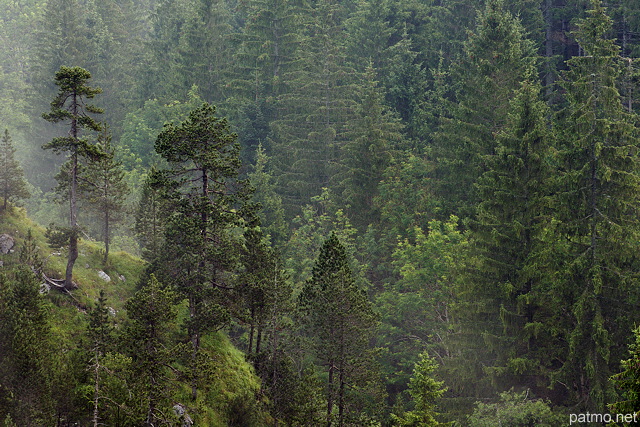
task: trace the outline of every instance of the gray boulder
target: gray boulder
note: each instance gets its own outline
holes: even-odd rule
[[[15,239],[11,236],[7,234],[1,234],[0,237],[0,252],[3,254],[8,254],[14,246],[15,244]]]

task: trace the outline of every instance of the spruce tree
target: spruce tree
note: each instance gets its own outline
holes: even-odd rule
[[[469,222],[471,242],[474,260],[464,272],[457,312],[458,319],[469,340],[466,345],[471,349],[470,353],[489,375],[492,383],[499,388],[509,389],[513,385],[529,381],[530,388],[549,380],[544,376],[547,359],[544,355],[549,336],[536,327],[539,322],[548,320],[549,313],[541,299],[540,252],[545,249],[541,236],[549,221],[550,210],[548,204],[552,171],[550,165],[551,136],[547,119],[549,111],[540,96],[541,88],[538,82],[526,80],[516,93],[504,128],[497,136],[494,154],[482,158],[488,170],[477,180],[476,189],[480,199],[475,220]]]
[[[259,144],[256,151],[256,161],[252,171],[248,173],[248,179],[255,191],[252,198],[252,201],[259,204],[261,208],[258,213],[261,220],[261,226],[264,231],[265,236],[271,243],[273,247],[277,247],[286,240],[288,231],[284,216],[284,211],[282,199],[276,192],[276,187],[274,178],[270,169],[271,159],[266,153],[261,144]]]
[[[640,329],[636,328],[633,332],[634,337],[634,341],[629,344],[628,352],[630,357],[621,361],[621,367],[622,371],[612,376],[611,380],[618,390],[622,391],[622,398],[608,405],[608,409],[617,414],[637,414],[640,409]]]
[[[125,305],[129,320],[125,326],[123,340],[128,347],[127,352],[131,358],[132,377],[136,383],[130,385],[136,398],[133,402],[140,405],[137,415],[136,424],[150,427],[164,423],[171,418],[171,409],[172,403],[169,397],[172,386],[172,373],[171,364],[176,362],[176,352],[170,336],[171,325],[176,321],[177,312],[175,306],[177,295],[172,291],[161,285],[153,274],[149,280]]]
[[[52,149],[56,154],[65,153],[69,156],[66,165],[69,173],[61,175],[69,177],[66,185],[68,189],[67,199],[69,203],[69,233],[68,259],[65,277],[64,288],[68,290],[73,288],[72,275],[74,265],[78,255],[78,199],[79,165],[82,158],[100,156],[100,151],[83,135],[83,131],[101,131],[101,125],[89,114],[100,114],[103,110],[85,102],[103,91],[99,88],[94,88],[87,85],[87,81],[91,78],[91,74],[83,68],[62,66],[55,74],[55,83],[59,88],[58,93],[51,103],[51,112],[43,114],[43,118],[51,123],[67,122],[70,128],[68,136],[55,138],[47,144],[43,145],[43,149]]]
[[[340,170],[336,177],[337,185],[342,191],[340,201],[346,205],[346,212],[353,222],[359,229],[364,230],[368,225],[379,222],[379,213],[374,201],[378,194],[378,184],[382,180],[384,172],[393,160],[395,152],[402,148],[402,123],[383,105],[383,97],[375,79],[375,72],[371,65],[366,70],[364,86],[361,91],[351,128],[346,134],[346,140],[342,146]]]
[[[28,198],[30,194],[27,188],[23,170],[15,158],[15,150],[8,129],[5,129],[4,135],[0,141],[0,189],[3,199],[3,210],[6,210],[8,201],[23,198]]]
[[[3,398],[0,404],[0,414],[4,418],[5,414],[11,414],[11,418],[19,425],[48,425],[55,424],[55,399],[63,400],[68,390],[59,387],[56,394],[51,394],[60,384],[54,381],[59,372],[53,367],[61,361],[54,351],[53,335],[49,317],[50,308],[46,306],[45,299],[40,295],[37,279],[31,271],[21,267],[10,271],[4,270],[0,276],[0,376],[2,380],[0,391]]]
[[[566,346],[556,358],[564,362],[554,374],[554,380],[566,387],[572,401],[581,408],[603,410],[614,394],[608,379],[625,352],[623,345],[638,317],[631,308],[640,302],[637,281],[637,242],[639,238],[640,192],[637,117],[624,108],[617,84],[624,63],[614,42],[609,36],[612,24],[600,0],[593,0],[586,18],[579,23],[575,36],[585,54],[568,61],[569,68],[563,80],[568,105],[561,115],[561,163],[556,201],[559,222],[556,235],[561,237],[552,243],[557,258],[562,260],[559,273],[549,291],[564,309],[557,311],[550,323],[562,331]]]
[[[428,355],[429,354],[425,352],[420,355],[420,359],[415,365],[409,386],[410,394],[415,402],[415,410],[406,412],[402,417],[393,416],[396,426],[409,427],[431,427],[448,425],[449,424],[439,423],[436,419],[435,403],[445,392],[444,382],[435,380],[432,376],[434,371],[438,366],[435,360]]]
[[[441,207],[439,212],[446,218],[453,213],[463,219],[472,216],[479,199],[474,183],[487,170],[483,156],[495,154],[496,145],[495,136],[504,127],[510,103],[521,82],[530,74],[535,52],[533,44],[525,38],[524,30],[519,20],[507,11],[503,0],[490,0],[479,14],[476,27],[464,45],[464,55],[460,63],[453,69],[452,74],[457,89],[454,104],[445,108],[452,113],[442,118],[440,128],[435,137],[433,158],[436,162],[435,179],[435,190]]]
[[[290,84],[291,89],[279,97],[278,108],[278,119],[273,124],[273,155],[278,172],[278,181],[285,206],[285,212],[289,216],[299,212],[300,206],[321,193],[323,188],[330,188],[336,185],[336,166],[340,161],[340,148],[345,142],[346,125],[353,116],[354,106],[354,84],[356,72],[348,63],[344,42],[345,34],[343,23],[345,11],[343,5],[327,0],[323,0],[315,3],[306,22],[305,37],[300,47],[299,68]]]
[[[89,367],[92,376],[93,394],[93,411],[92,422],[94,427],[99,425],[101,419],[100,408],[105,405],[100,404],[103,397],[101,388],[102,384],[102,370],[106,369],[103,363],[103,359],[113,339],[112,335],[113,331],[103,290],[101,290],[96,303],[89,313],[88,336],[91,346],[90,350],[92,354]]]

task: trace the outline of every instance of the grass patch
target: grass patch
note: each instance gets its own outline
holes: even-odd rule
[[[79,245],[79,255],[74,267],[73,278],[78,285],[78,289],[72,291],[72,295],[80,306],[90,306],[97,298],[102,289],[105,293],[109,306],[113,307],[117,312],[121,312],[127,299],[133,295],[135,287],[144,270],[146,263],[139,258],[124,252],[110,253],[108,263],[103,265],[104,250],[101,244],[81,239]],[[27,238],[29,231],[36,243],[40,257],[45,260],[45,274],[53,278],[64,278],[67,261],[65,249],[53,249],[48,246],[45,236],[45,229],[28,218],[23,208],[10,207],[7,211],[0,212],[0,234],[7,234],[15,239],[15,245],[12,252],[8,254],[0,254],[0,261],[6,264],[19,263],[19,253]],[[73,300],[64,303],[70,297],[51,291],[50,298],[57,306],[73,305]],[[110,277],[110,281],[105,281],[99,274],[101,270]]]

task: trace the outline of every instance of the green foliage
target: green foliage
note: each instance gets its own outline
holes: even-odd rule
[[[27,188],[23,170],[15,158],[15,151],[8,129],[5,129],[2,139],[0,141],[0,193],[3,199],[3,209],[7,209],[7,202],[11,200],[28,198],[30,194]]]
[[[8,416],[19,425],[46,425],[53,422],[55,411],[55,397],[51,392],[53,386],[60,387],[61,383],[55,383],[56,375],[55,367],[58,358],[54,351],[53,335],[48,313],[49,309],[44,299],[40,294],[37,281],[33,273],[24,268],[0,274],[0,375],[3,380],[0,389],[0,413],[3,418]]]
[[[415,403],[415,409],[405,413],[400,417],[393,415],[394,425],[401,426],[425,427],[430,426],[443,426],[448,424],[439,423],[436,419],[435,403],[443,394],[447,389],[443,388],[444,382],[435,380],[432,376],[433,372],[437,367],[436,361],[425,352],[421,354],[419,359],[414,368],[413,375],[409,384],[409,392]]]
[[[256,160],[255,165],[252,171],[248,173],[248,179],[255,191],[252,197],[252,201],[260,205],[261,208],[259,214],[266,238],[275,246],[282,244],[286,239],[288,232],[284,217],[284,212],[282,198],[277,194],[276,189],[275,181],[270,168],[270,159],[267,155],[261,144],[259,144],[256,151]]]
[[[327,406],[326,419],[329,424],[335,419],[339,425],[353,418],[358,412],[355,397],[364,393],[371,394],[371,398],[375,399],[375,390],[370,389],[375,383],[376,369],[375,356],[369,346],[369,342],[375,331],[377,321],[365,291],[356,284],[349,265],[346,250],[339,240],[335,233],[331,233],[322,246],[310,279],[302,290],[298,298],[301,312],[300,321],[304,324],[307,335],[312,341],[318,363],[327,374]]]
[[[192,86],[186,97],[186,101],[171,100],[164,102],[155,98],[145,101],[143,106],[128,113],[124,119],[122,127],[122,135],[119,142],[119,146],[129,148],[134,157],[140,159],[142,167],[147,168],[159,162],[161,158],[154,150],[154,144],[165,123],[177,123],[185,119],[191,111],[202,105],[203,101],[196,86]],[[127,169],[132,169],[138,166],[130,162],[124,165]]]
[[[549,427],[561,425],[565,423],[567,418],[565,414],[554,414],[547,401],[528,398],[529,390],[519,393],[513,391],[500,393],[500,402],[496,403],[488,403],[477,402],[473,414],[468,417],[467,421],[467,425],[474,427],[489,427],[499,425],[506,425],[516,427],[536,426]]]
[[[634,333],[635,341],[629,345],[629,352],[630,358],[621,360],[621,369],[622,371],[612,376],[611,380],[622,393],[622,400],[619,399],[613,403],[609,404],[608,408],[614,413],[619,414],[637,414],[640,410],[640,328],[635,328]]]
[[[291,309],[290,304],[292,288],[284,273],[283,265],[275,251],[268,247],[264,239],[262,232],[258,226],[245,229],[244,236],[245,243],[241,249],[240,257],[245,271],[238,275],[239,287],[239,297],[245,312],[238,317],[245,318],[250,330],[247,355],[258,354],[265,349],[260,346],[272,333],[273,329],[283,315]],[[256,341],[253,347],[254,334]],[[277,339],[273,335],[271,339]]]
[[[552,321],[564,331],[568,345],[565,362],[557,372],[557,380],[565,384],[581,384],[576,388],[568,386],[572,399],[585,407],[602,409],[615,395],[608,380],[622,356],[622,349],[616,344],[624,341],[638,317],[628,313],[628,306],[638,303],[636,242],[639,234],[638,212],[640,205],[638,190],[640,183],[637,135],[638,117],[624,108],[617,87],[623,64],[619,49],[609,37],[611,22],[600,1],[593,1],[586,18],[579,23],[575,35],[586,55],[571,59],[562,85],[566,88],[568,105],[561,115],[561,169],[556,200],[560,223],[557,256],[564,260],[558,279],[550,288],[561,306],[570,308],[570,316],[559,316]],[[582,377],[589,381],[578,381]]]
[[[170,338],[170,332],[177,316],[175,303],[177,296],[174,292],[160,284],[152,275],[149,282],[138,291],[126,304],[126,308],[129,319],[124,334],[124,339],[127,344],[127,354],[131,359],[132,380],[136,381],[128,386],[133,390],[137,407],[131,408],[137,415],[137,424],[153,425],[159,422],[167,422],[171,413],[171,402],[170,393],[175,373],[169,366],[176,360],[176,349]]]
[[[490,0],[479,14],[476,27],[465,43],[464,58],[452,71],[452,76],[459,84],[454,105],[444,107],[451,112],[442,118],[439,132],[435,135],[436,183],[436,193],[442,210],[439,214],[447,216],[453,214],[462,218],[471,217],[479,199],[474,184],[486,169],[482,157],[495,153],[495,136],[505,124],[511,99],[523,80],[532,75],[535,55],[533,44],[525,36],[523,27],[519,20],[506,10],[503,0]]]
[[[304,35],[296,60],[298,68],[290,83],[290,90],[279,98],[279,118],[273,122],[273,152],[279,176],[278,183],[288,217],[293,217],[310,198],[321,193],[322,188],[334,188],[336,181],[337,166],[342,160],[340,148],[346,141],[347,124],[353,118],[356,75],[360,73],[348,64],[344,42],[343,19],[346,11],[343,5],[327,1],[315,2],[305,22]]]
[[[82,178],[88,188],[87,196],[90,209],[99,217],[102,227],[102,240],[105,245],[104,264],[107,264],[114,224],[123,219],[125,199],[129,190],[124,179],[125,173],[120,162],[115,159],[115,148],[111,143],[111,134],[105,129],[98,139],[97,146],[102,155],[90,159],[85,172]]]
[[[342,145],[342,171],[337,175],[336,180],[341,180],[338,186],[342,189],[340,203],[345,205],[347,214],[357,228],[365,229],[367,225],[379,222],[379,216],[374,201],[378,193],[378,185],[385,171],[391,162],[395,151],[402,147],[402,126],[395,116],[384,107],[382,95],[374,79],[374,69],[369,65],[365,77],[365,84],[360,93],[354,119],[347,134],[348,141]]]
[[[395,400],[407,388],[412,370],[417,362],[416,356],[426,348],[440,357],[451,358],[448,336],[453,332],[455,323],[451,313],[455,300],[457,286],[456,282],[457,272],[465,262],[464,257],[467,252],[468,242],[467,236],[459,231],[457,218],[453,217],[444,223],[434,220],[430,222],[427,233],[418,227],[413,228],[413,238],[400,241],[393,253],[393,264],[399,277],[396,281],[386,284],[376,298],[376,306],[381,315],[381,324],[377,339],[378,345],[389,350],[382,355],[382,362],[391,396]],[[457,379],[459,372],[445,378],[458,388],[461,382]]]
[[[157,172],[155,168],[152,168],[142,187],[135,213],[135,222],[134,229],[137,240],[141,248],[142,256],[145,260],[152,262],[160,256],[161,250],[163,243],[166,220],[165,210],[167,207],[166,201],[161,197],[160,191],[153,186],[153,178]]]

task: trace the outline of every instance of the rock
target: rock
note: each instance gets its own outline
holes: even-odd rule
[[[120,281],[125,282],[126,282],[126,279],[124,275],[120,275],[118,276],[120,280]]]
[[[173,406],[173,410],[174,412],[181,422],[181,427],[192,427],[194,424],[188,413],[186,412],[186,408],[180,403],[178,403]]]
[[[98,274],[99,277],[106,282],[110,282],[111,280],[110,276],[103,271],[99,271]]]
[[[1,235],[0,236],[0,252],[4,254],[8,254],[15,244],[15,239],[11,236],[7,234],[3,234]]]

